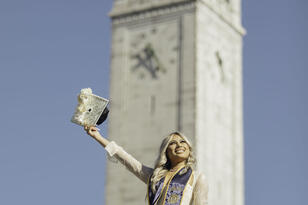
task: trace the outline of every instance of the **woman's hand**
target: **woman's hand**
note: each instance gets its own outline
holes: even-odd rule
[[[99,134],[98,128],[94,127],[95,126],[87,127],[89,126],[84,126],[84,129],[87,133],[89,135],[95,139],[99,139],[97,138],[101,137],[100,132]]]
[[[92,126],[88,127],[89,126],[84,126],[84,129],[87,133],[89,135],[95,139],[97,141],[104,147],[108,145],[107,144],[110,142],[108,140],[101,136],[101,135],[98,130],[100,130],[96,127]]]

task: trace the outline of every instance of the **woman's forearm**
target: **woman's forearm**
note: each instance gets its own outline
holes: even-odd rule
[[[94,139],[105,148],[110,142],[109,143],[109,139],[108,141],[107,139],[103,137],[99,134],[100,135],[94,136],[93,137]]]

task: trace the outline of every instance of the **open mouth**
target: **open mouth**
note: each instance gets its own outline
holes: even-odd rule
[[[178,148],[180,149],[176,149],[175,152],[176,154],[180,154],[185,152],[185,148]]]

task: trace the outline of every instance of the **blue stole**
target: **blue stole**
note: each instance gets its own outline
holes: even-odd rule
[[[190,167],[187,171],[187,172],[181,175],[179,174],[181,170],[185,169],[183,168],[182,168],[170,179],[166,186],[166,190],[163,194],[163,189],[164,181],[165,177],[164,177],[155,185],[156,191],[156,193],[153,193],[151,187],[151,183],[148,184],[148,197],[149,205],[155,205],[155,203],[161,198],[159,197],[164,197],[163,205],[180,205],[183,195],[184,190],[192,174],[192,170]]]

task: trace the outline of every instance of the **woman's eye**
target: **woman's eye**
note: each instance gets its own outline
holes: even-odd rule
[[[182,140],[184,141],[179,142],[182,143],[186,143],[186,141]]]
[[[170,142],[171,143],[168,145],[172,145],[176,143],[174,142]]]

